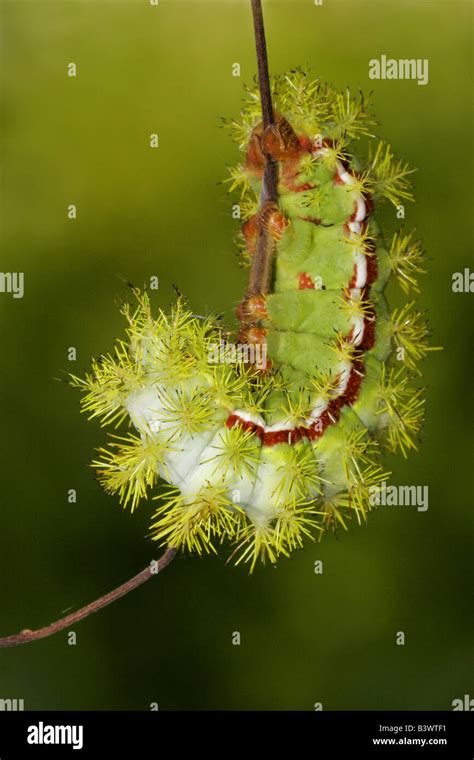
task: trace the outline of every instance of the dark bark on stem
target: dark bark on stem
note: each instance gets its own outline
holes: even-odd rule
[[[127,594],[153,577],[164,569],[172,561],[177,551],[173,549],[167,549],[164,553],[156,562],[156,568],[153,572],[151,564],[129,580],[112,591],[77,611],[66,616],[47,626],[34,631],[26,629],[17,634],[0,639],[0,648],[10,647],[35,641],[49,636],[71,626],[108,605]]]
[[[251,0],[253,16],[258,69],[258,77],[261,101],[263,128],[274,125],[274,118],[268,66],[268,60],[261,0]],[[252,260],[246,296],[250,297],[256,295],[269,293],[271,289],[273,270],[273,260],[276,246],[275,242],[265,229],[260,229],[257,248]],[[262,185],[261,199],[261,208],[270,203],[277,203],[277,193],[278,169],[276,162],[267,156]]]

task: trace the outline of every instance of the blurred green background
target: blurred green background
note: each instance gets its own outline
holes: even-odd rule
[[[423,513],[409,507],[384,507],[371,515],[367,526],[326,538],[273,568],[259,566],[253,577],[218,558],[180,558],[158,579],[76,627],[77,646],[68,646],[66,632],[29,646],[0,652],[0,698],[24,698],[26,709],[148,709],[152,701],[164,709],[312,709],[316,701],[326,709],[451,709],[452,700],[473,692],[472,594],[472,294],[452,294],[451,274],[472,264],[471,4],[457,0],[323,0],[265,0],[271,70],[275,73],[301,64],[336,85],[372,90],[381,134],[415,167],[416,203],[407,207],[406,227],[416,226],[431,257],[421,300],[430,313],[434,344],[446,347],[426,362],[428,412],[422,448],[408,459],[386,460],[397,484],[429,485],[429,510]],[[0,293],[1,385],[0,634],[45,624],[99,596],[143,568],[158,551],[146,538],[152,503],[131,516],[99,488],[88,465],[107,433],[80,416],[78,393],[56,380],[69,370],[82,375],[93,356],[108,350],[124,327],[116,305],[127,293],[120,276],[140,285],[156,274],[161,284],[154,303],[168,307],[176,283],[197,312],[221,310],[230,321],[245,286],[245,272],[238,268],[232,239],[238,222],[231,220],[231,199],[219,182],[239,156],[219,117],[238,115],[244,84],[253,78],[255,67],[250,10],[246,0],[161,0],[156,8],[146,0],[2,0],[2,125],[1,270],[26,273],[23,300]],[[383,54],[396,58],[429,58],[429,83],[368,80],[368,60]],[[390,209],[385,214],[389,234],[401,224]],[[67,220],[67,205],[77,204],[77,220]],[[159,149],[149,148],[149,134],[159,133]],[[406,646],[395,645],[396,631],[405,631]],[[65,75],[70,61],[77,64],[77,78]],[[77,347],[77,362],[66,360],[69,346]],[[232,646],[232,631],[241,632],[241,646]],[[77,489],[77,504],[66,501],[70,488]],[[324,561],[322,576],[312,570],[316,559]],[[241,78],[231,76],[234,62],[241,64]]]

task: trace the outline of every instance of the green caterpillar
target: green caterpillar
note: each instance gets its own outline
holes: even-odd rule
[[[270,293],[253,293],[239,306],[240,345],[266,352],[265,371],[242,358],[230,363],[209,359],[217,344],[228,358],[230,343],[217,318],[196,318],[180,296],[170,314],[152,315],[148,295],[137,291],[138,306],[123,308],[128,323],[127,338],[117,343],[114,353],[94,362],[92,372],[84,379],[72,378],[83,391],[83,409],[106,424],[132,423],[135,432],[115,436],[93,464],[104,487],[132,509],[163,481],[172,487],[154,493],[160,504],[151,522],[152,537],[164,545],[199,553],[215,551],[221,542],[230,541],[236,562],[247,561],[252,569],[258,558],[272,562],[302,546],[305,538],[318,538],[329,529],[345,525],[352,516],[362,523],[371,505],[370,495],[388,475],[379,462],[383,449],[407,451],[416,448],[416,437],[423,421],[424,399],[415,382],[419,363],[429,350],[427,325],[412,301],[390,314],[383,292],[389,277],[395,276],[405,293],[418,292],[416,277],[422,270],[423,247],[409,235],[399,231],[386,247],[372,212],[384,198],[396,205],[411,199],[408,166],[394,157],[389,146],[372,138],[373,122],[363,98],[340,92],[298,70],[272,80],[276,120],[270,129],[262,129],[257,92],[252,89],[239,121],[230,123],[245,154],[245,163],[230,172],[231,189],[241,187],[243,262],[251,263],[262,231],[273,240],[276,251]],[[260,204],[262,176],[268,157],[278,163],[278,203]],[[368,144],[368,159],[357,155],[358,145]]]

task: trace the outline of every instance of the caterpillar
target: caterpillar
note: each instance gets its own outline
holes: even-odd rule
[[[273,123],[263,127],[257,87],[250,88],[239,119],[228,123],[244,153],[244,162],[229,172],[230,191],[240,190],[239,206],[243,220],[240,245],[243,264],[252,267],[262,234],[274,248],[268,289],[250,290],[236,311],[241,324],[237,345],[266,350],[264,368],[241,357],[231,362],[209,360],[216,344],[228,352],[233,342],[217,316],[196,317],[180,295],[168,314],[160,310],[154,317],[147,292],[134,289],[136,304],[123,306],[127,337],[117,342],[113,352],[95,361],[85,378],[71,377],[71,382],[83,391],[82,408],[89,416],[115,428],[126,421],[133,431],[111,436],[109,447],[100,449],[93,465],[104,488],[132,510],[151,494],[159,503],[151,521],[151,537],[161,544],[199,554],[215,552],[224,541],[230,544],[232,559],[253,569],[258,559],[273,563],[330,530],[347,527],[351,518],[362,524],[372,506],[371,494],[389,475],[382,466],[382,452],[400,450],[404,457],[415,448],[424,413],[423,389],[419,386],[420,364],[430,349],[427,322],[411,297],[419,292],[416,275],[424,273],[422,244],[410,233],[398,230],[387,245],[374,215],[384,200],[397,205],[413,199],[408,165],[394,156],[389,145],[373,136],[374,121],[364,97],[336,90],[300,69],[272,78]],[[410,301],[390,312],[383,290],[390,278],[395,278]],[[276,172],[276,200],[262,200],[262,181],[270,162]]]

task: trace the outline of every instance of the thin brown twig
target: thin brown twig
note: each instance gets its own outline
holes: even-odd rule
[[[47,626],[34,631],[26,629],[15,635],[0,638],[0,648],[10,647],[42,639],[71,626],[115,601],[141,585],[160,572],[170,563],[176,554],[176,550],[168,548],[161,557],[129,580],[115,589],[79,610],[64,617]]]
[[[268,57],[267,52],[261,0],[251,0],[253,16],[258,70],[258,75],[262,112],[263,129],[274,125],[274,116],[268,66]],[[256,250],[252,260],[246,297],[270,293],[273,271],[273,260],[275,252],[275,241],[263,227],[260,231]],[[277,203],[277,165],[274,160],[267,156],[264,170],[260,202],[261,208],[270,203]]]
[[[29,643],[52,635],[82,620],[129,593],[165,568],[173,560],[177,550],[168,548],[160,558],[128,581],[81,609],[37,630],[24,629],[18,634],[0,638],[0,648],[4,648]],[[274,120],[262,8],[260,0],[251,0],[254,24],[263,125],[264,129],[274,124]],[[275,243],[266,230],[262,229],[260,235],[250,274],[247,295],[269,292],[271,284]],[[277,200],[277,163],[267,156],[263,177],[261,199],[262,207]]]

